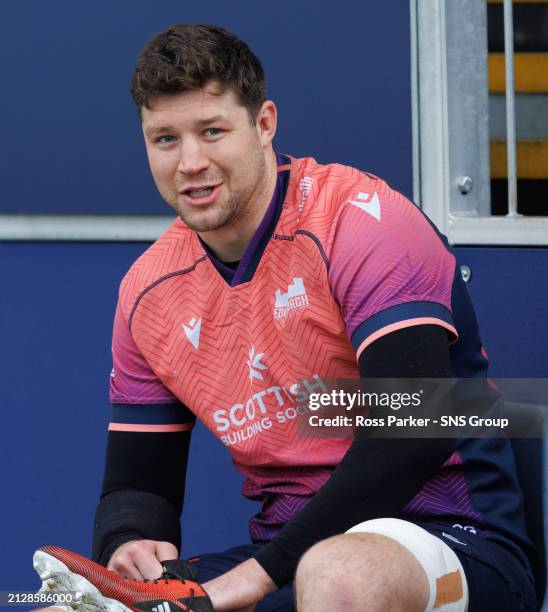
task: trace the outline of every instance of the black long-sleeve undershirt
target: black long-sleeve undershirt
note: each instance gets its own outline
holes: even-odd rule
[[[104,478],[100,502],[96,511],[93,534],[93,559],[105,566],[114,550],[123,543],[131,540],[146,539],[171,542],[180,550],[181,541],[180,518],[183,506],[186,474],[191,432],[145,433],[110,431],[108,436]]]
[[[397,515],[452,452],[455,441],[446,439],[386,439],[364,438],[358,436],[324,486],[297,515],[293,517],[273,540],[260,549],[255,557],[277,585],[281,586],[291,580],[300,556],[313,544],[329,536],[343,532],[357,523],[373,518]],[[190,437],[188,432],[173,434],[110,432],[102,497],[97,511],[94,535],[94,558],[105,565],[115,548],[125,541],[144,538],[167,540],[180,547],[179,519],[184,495],[184,480]],[[369,346],[359,357],[360,378],[445,378],[450,376],[450,362],[446,332],[440,326],[424,325],[406,328],[382,337]],[[146,450],[146,460],[140,455]]]

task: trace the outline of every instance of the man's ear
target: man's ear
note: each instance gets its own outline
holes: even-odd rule
[[[263,147],[263,148],[270,144],[275,136],[277,124],[277,109],[273,101],[267,100],[262,105],[257,115],[256,122],[256,126],[259,138]]]

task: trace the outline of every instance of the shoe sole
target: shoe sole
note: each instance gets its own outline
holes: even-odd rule
[[[55,591],[75,593],[75,600],[69,605],[52,605],[68,611],[77,610],[81,612],[133,612],[130,608],[115,600],[104,597],[95,586],[82,576],[71,572],[67,566],[54,557],[42,551],[36,551],[33,558],[33,565],[43,583],[39,592],[48,592]]]

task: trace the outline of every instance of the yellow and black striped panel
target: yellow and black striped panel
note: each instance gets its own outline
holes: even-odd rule
[[[517,142],[517,173],[519,178],[528,179],[544,179],[548,177],[548,140],[526,140]],[[507,178],[507,149],[505,141],[492,141],[490,146],[491,164],[491,175],[493,179]]]
[[[515,91],[518,93],[548,93],[548,52],[546,53],[516,53],[514,58],[515,66]],[[503,53],[489,53],[489,89],[490,93],[505,93],[505,66]]]
[[[513,0],[513,20],[516,105],[516,114],[518,197],[519,213],[533,215],[548,215],[548,148],[547,129],[542,126],[544,118],[548,116],[548,109],[543,108],[548,102],[548,0]],[[490,100],[490,123],[491,141],[490,148],[492,209],[494,214],[504,214],[506,210],[507,172],[507,149],[505,139],[505,107],[504,103],[505,85],[504,32],[503,0],[487,0],[488,26],[488,46],[489,52],[488,69]]]

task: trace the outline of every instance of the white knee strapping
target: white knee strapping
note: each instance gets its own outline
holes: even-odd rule
[[[350,529],[346,533],[376,533],[394,539],[412,553],[425,571],[429,582],[429,600],[425,612],[466,612],[468,603],[468,586],[462,566],[456,554],[446,543],[415,524],[403,520],[390,518],[381,518],[367,521],[359,524]],[[459,577],[455,575],[455,571],[459,573],[462,586],[462,597],[456,601],[451,601],[459,590]]]

